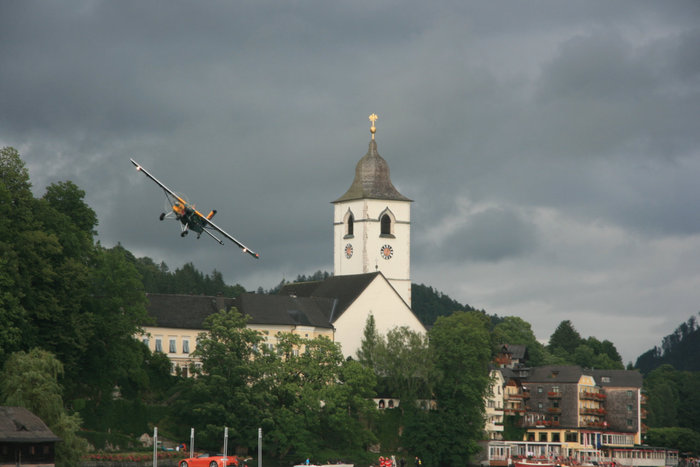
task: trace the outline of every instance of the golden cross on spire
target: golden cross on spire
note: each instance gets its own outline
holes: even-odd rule
[[[374,140],[374,134],[375,136],[376,128],[375,123],[378,118],[378,116],[374,113],[369,116],[369,119],[371,123],[372,124],[370,128],[371,133],[372,137],[371,135],[372,140]]]

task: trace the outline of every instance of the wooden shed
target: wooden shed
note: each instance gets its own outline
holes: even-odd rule
[[[34,466],[39,467],[55,467],[55,445],[61,439],[52,432],[41,419],[25,408],[19,407],[0,406],[0,467]]]

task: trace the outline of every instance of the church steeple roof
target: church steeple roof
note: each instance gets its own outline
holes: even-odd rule
[[[399,193],[390,180],[389,169],[387,162],[377,153],[377,144],[374,138],[375,130],[374,121],[378,118],[373,114],[370,118],[372,125],[370,129],[372,134],[372,138],[369,144],[368,152],[361,158],[356,167],[355,176],[354,180],[352,184],[345,194],[333,202],[334,203],[365,198],[406,201],[413,201]]]

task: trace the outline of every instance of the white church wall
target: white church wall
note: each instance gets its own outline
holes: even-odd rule
[[[427,331],[403,300],[382,276],[378,275],[351,306],[335,321],[334,325],[336,329],[335,340],[340,343],[344,357],[351,356],[355,358],[361,343],[366,322],[371,313],[374,317],[377,331],[383,335],[395,327],[407,326],[410,330],[422,333]]]

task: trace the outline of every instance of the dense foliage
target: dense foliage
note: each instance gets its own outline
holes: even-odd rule
[[[479,450],[477,443],[483,435],[484,405],[484,396],[490,384],[488,366],[491,355],[488,329],[489,319],[481,312],[456,312],[450,316],[438,318],[430,334],[430,345],[433,352],[438,378],[435,388],[436,409],[430,412],[433,418],[428,431],[436,443],[423,453],[424,458],[433,460],[432,465],[447,466],[462,465]]]
[[[64,407],[61,387],[58,380],[63,373],[63,365],[49,352],[35,348],[27,353],[21,351],[13,353],[6,361],[0,382],[0,401],[7,405],[25,407],[43,420],[52,432],[61,438],[62,442],[57,445],[56,452],[57,465],[66,466],[73,466],[78,464],[81,457],[87,449],[87,442],[77,435],[82,421],[77,414],[70,415]]]
[[[607,369],[624,369],[621,357],[613,343],[607,340],[601,341],[594,337],[582,338],[570,320],[563,320],[558,326],[550,338],[547,348],[549,355],[546,359],[548,364],[571,364],[580,366],[584,368]]]
[[[149,257],[136,258],[130,256],[130,260],[141,275],[145,292],[150,293],[179,294],[204,295],[213,296],[220,294],[227,297],[235,297],[244,292],[244,288],[238,284],[232,286],[225,284],[222,273],[214,269],[211,274],[205,275],[196,269],[192,263],[188,263],[172,272],[164,262],[157,264]]]
[[[80,419],[75,411],[89,406],[97,413],[112,401],[115,391],[126,390],[135,398],[149,389],[151,372],[143,345],[133,338],[147,318],[142,282],[136,269],[127,259],[127,252],[121,247],[106,249],[94,241],[97,216],[83,201],[85,193],[70,181],[51,184],[41,198],[34,197],[26,168],[15,148],[0,149],[0,322],[0,363],[5,369],[1,381],[9,381],[19,358],[25,366],[39,361],[37,374],[51,367],[56,368],[46,375],[56,383],[33,386],[32,401],[52,400],[55,406],[64,405],[67,414],[56,422],[65,442],[58,451],[58,465],[72,465],[81,444],[72,442],[72,432],[78,429]],[[0,403],[20,403],[26,391],[9,390],[6,386]],[[33,402],[25,400],[24,405],[33,406]],[[56,416],[49,414],[47,419],[55,420]]]
[[[662,365],[647,375],[644,380],[644,388],[648,396],[647,407],[647,424],[652,428],[673,427],[678,427],[698,430],[700,426],[700,372],[679,371],[668,365]],[[700,451],[700,445],[695,449]]]
[[[210,316],[206,323],[210,333],[201,335],[196,353],[203,363],[195,377],[180,382],[181,392],[173,415],[172,431],[185,440],[190,425],[199,427],[197,440],[201,447],[215,450],[220,446],[224,426],[230,427],[230,436],[243,446],[255,446],[258,426],[265,432],[265,447],[268,454],[283,458],[290,455],[299,460],[306,458],[318,459],[339,458],[363,459],[368,446],[375,438],[365,425],[374,412],[373,401],[374,374],[357,362],[344,360],[337,344],[325,338],[307,339],[291,334],[278,334],[275,351],[264,344],[265,336],[246,327],[246,318],[234,309]]]
[[[401,446],[410,446],[410,451],[424,459],[426,465],[447,466],[465,464],[478,450],[477,442],[483,437],[484,396],[489,385],[488,365],[491,359],[488,317],[484,313],[459,311],[438,319],[427,337],[403,328],[394,328],[385,337],[376,332],[373,316],[368,317],[362,342],[357,359],[377,375],[379,390],[400,398],[400,408],[383,415],[382,425],[402,426]]]
[[[654,347],[638,357],[635,366],[645,375],[661,365],[669,364],[678,370],[695,371],[700,371],[700,328],[695,317],[691,316],[687,322],[683,323],[671,334],[663,338],[661,347]]]
[[[476,309],[467,304],[461,304],[447,295],[436,290],[432,287],[421,284],[412,284],[411,291],[411,296],[412,310],[425,326],[432,326],[439,317],[444,316],[448,316],[457,311],[477,311]]]
[[[493,326],[491,334],[491,340],[493,351],[497,353],[504,344],[517,345],[525,345],[527,348],[529,365],[538,366],[546,364],[547,360],[547,351],[544,346],[537,339],[531,328],[531,325],[518,317],[505,317],[497,321],[499,322]]]

